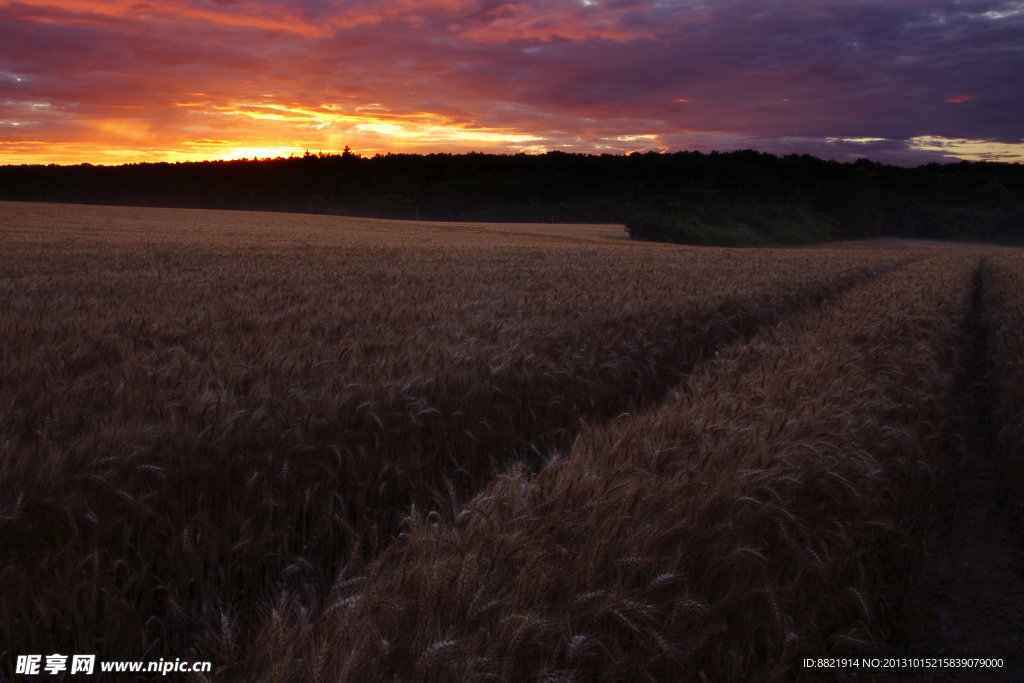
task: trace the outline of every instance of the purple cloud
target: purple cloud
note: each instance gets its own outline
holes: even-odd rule
[[[357,149],[436,151],[551,149],[602,151],[752,148],[846,159],[863,156],[910,165],[954,156],[1024,158],[1024,3],[994,0],[861,2],[813,2],[578,0],[511,2],[499,0],[359,0],[354,2],[237,0],[173,0],[157,5],[81,0],[56,0],[45,6],[0,2],[0,156],[24,155],[28,141],[81,146],[76,154],[120,148],[146,154],[210,155],[210,145],[190,152],[190,141],[219,140],[228,148],[330,147],[347,140]]]

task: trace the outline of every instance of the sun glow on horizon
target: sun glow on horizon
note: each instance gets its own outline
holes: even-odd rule
[[[84,120],[78,126],[90,134],[77,136],[85,139],[48,142],[41,140],[0,140],[0,164],[68,164],[89,163],[101,165],[147,162],[166,162],[288,157],[311,152],[340,153],[346,146],[366,156],[391,152],[420,152],[517,151],[541,140],[537,135],[512,128],[490,127],[427,111],[394,112],[377,103],[352,107],[330,104],[314,106],[268,102],[238,102],[221,104],[197,98],[174,103],[175,121],[147,120],[143,117]],[[28,129],[43,122],[26,110],[24,120],[3,123]]]
[[[1024,97],[1017,57],[1024,32],[1024,14],[1018,4],[935,14],[925,2],[902,0],[863,8],[846,0],[830,0],[808,14],[802,1],[715,3],[559,1],[548,3],[481,3],[476,0],[363,0],[335,3],[265,0],[169,0],[157,4],[126,0],[0,0],[0,164],[105,164],[285,156],[350,147],[366,157],[381,153],[534,153],[539,150],[623,154],[638,151],[755,149],[776,154],[801,153],[852,161],[860,156],[902,165],[965,159],[1020,160]],[[839,16],[848,18],[841,41],[817,41],[812,36],[834,34]],[[958,50],[953,64],[948,48],[955,25]],[[892,72],[873,67],[892,62]]]

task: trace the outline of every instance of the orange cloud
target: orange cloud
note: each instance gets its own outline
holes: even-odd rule
[[[338,151],[347,144],[360,153],[393,152],[538,151],[627,152],[639,149],[735,149],[854,154],[894,149],[927,160],[943,158],[945,148],[909,144],[933,134],[950,139],[1011,141],[1022,139],[1024,76],[1017,59],[1024,36],[1024,21],[1013,15],[936,22],[929,3],[913,0],[873,3],[797,0],[676,3],[647,0],[241,0],[0,0],[0,163],[110,163]],[[933,106],[941,100],[957,105],[976,100],[970,108]]]
[[[305,20],[294,13],[274,7],[269,10],[248,5],[234,9],[227,4],[219,10],[185,0],[166,0],[153,4],[141,3],[134,0],[48,0],[30,5],[8,0],[0,0],[0,7],[16,7],[21,10],[20,18],[25,21],[79,25],[96,25],[124,20],[139,21],[152,21],[185,25],[197,23],[247,29],[262,29],[291,33],[307,38],[321,38],[331,35],[332,27]]]

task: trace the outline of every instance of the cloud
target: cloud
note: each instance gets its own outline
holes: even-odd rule
[[[702,0],[354,0],[340,3],[323,0],[175,0],[147,4],[123,0],[46,0],[32,4],[0,2],[0,162],[71,161],[70,155],[204,158],[238,149],[338,149],[346,143],[361,152],[553,149],[624,152],[640,149],[755,149],[847,159],[863,156],[907,164],[958,157],[1024,159],[1024,69],[1020,69],[1024,30],[1024,2],[999,0],[806,1]]]

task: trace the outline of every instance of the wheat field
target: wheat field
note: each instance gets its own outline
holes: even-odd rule
[[[1024,568],[1024,257],[1019,252],[998,253],[986,261],[985,280],[984,330],[987,337],[989,377],[989,395],[992,405],[992,417],[990,423],[1003,490],[1017,537],[1019,566]]]
[[[799,658],[888,651],[912,637],[922,538],[946,512],[957,381],[976,306],[983,306],[990,365],[1014,372],[992,373],[993,427],[1019,517],[1021,495],[1021,259],[1017,253],[902,243],[781,250],[731,250],[634,243],[613,226],[431,224],[284,214],[0,203],[0,653],[0,677],[12,677],[14,656],[29,652],[80,652],[108,659],[211,659],[214,680],[732,680],[792,677]]]

